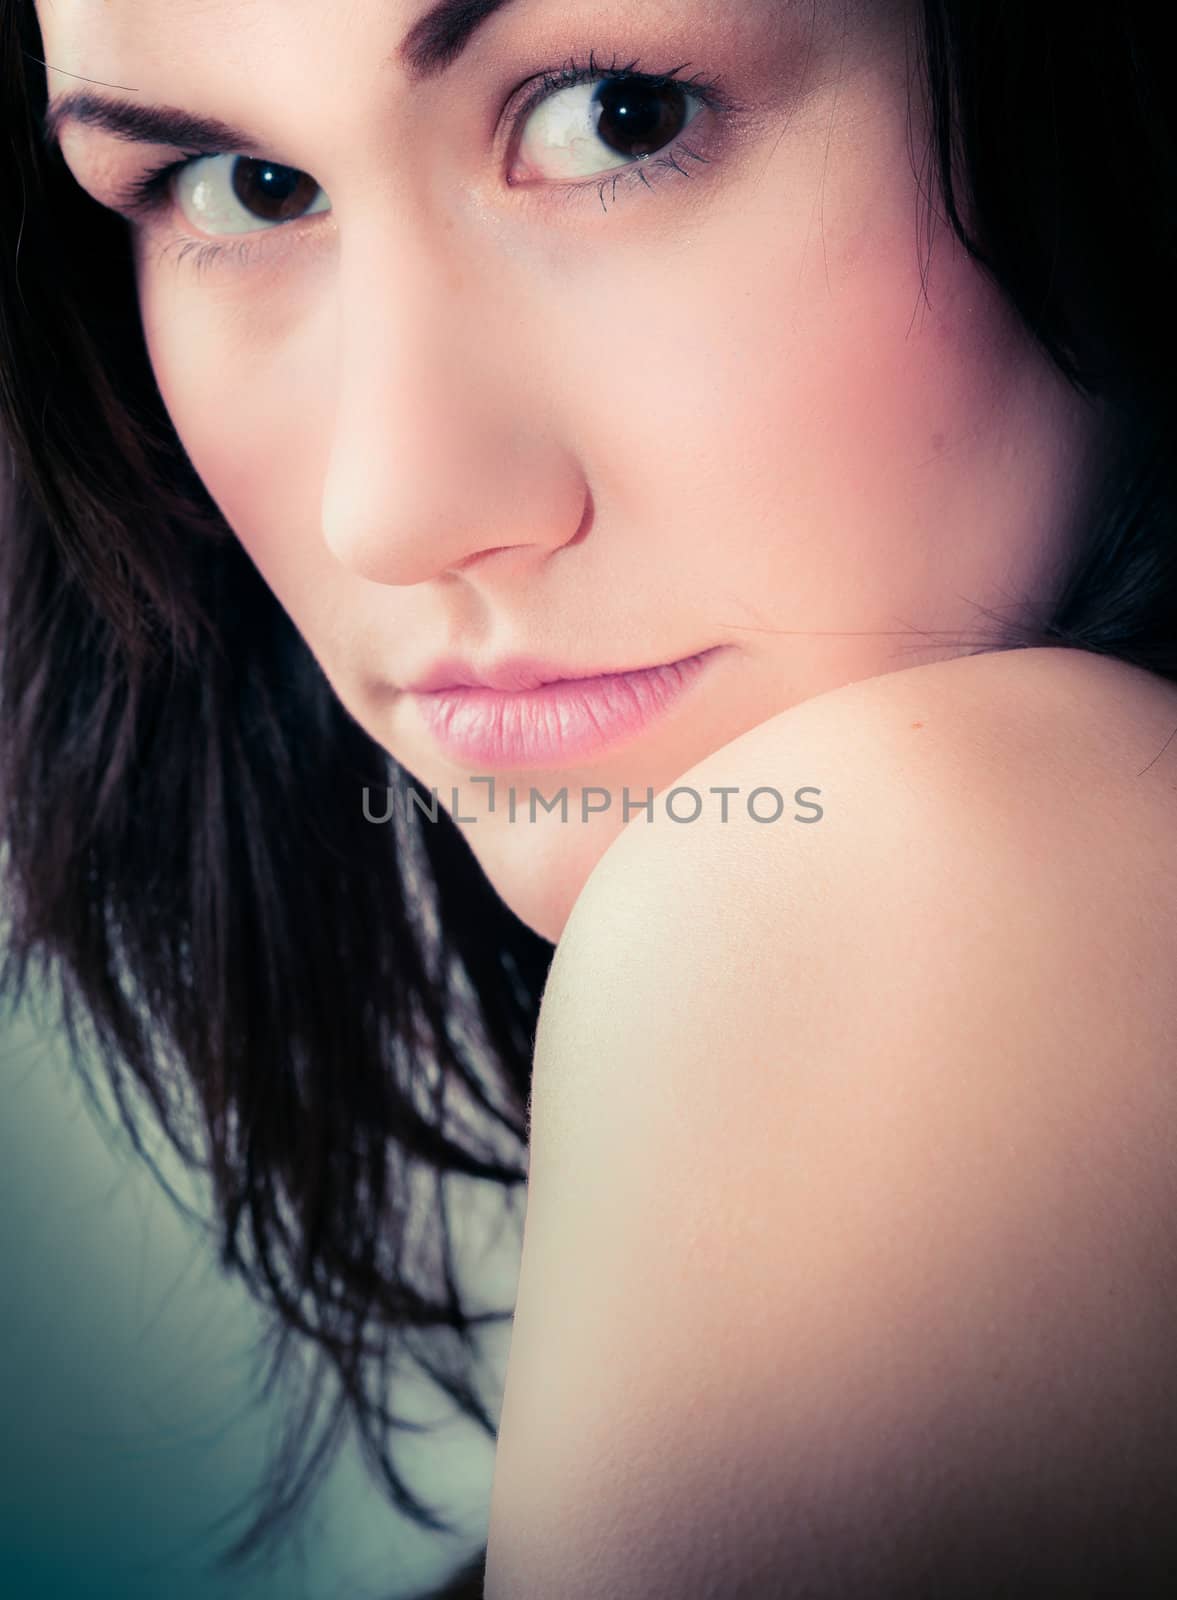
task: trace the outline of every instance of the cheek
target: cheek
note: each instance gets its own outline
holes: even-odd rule
[[[674,532],[676,555],[692,553],[699,569],[730,566],[733,540],[748,559],[796,563],[811,548],[815,584],[835,559],[893,555],[879,536],[904,534],[915,519],[929,528],[982,470],[975,443],[1001,413],[1003,392],[1024,377],[1025,347],[1015,320],[945,226],[926,239],[927,207],[911,167],[902,96],[894,95],[825,142],[806,130],[784,135],[774,161],[751,182],[737,181],[673,252],[633,254],[624,271],[593,284],[593,318],[573,322],[562,337],[575,370],[592,373],[587,393],[596,427],[612,416],[612,456],[623,439],[631,476],[626,487],[642,527],[667,525],[667,495],[691,514]],[[593,363],[590,327],[606,327],[617,360]]]
[[[139,273],[139,293],[145,338],[160,392],[179,438],[202,481],[229,524],[282,599],[297,591],[298,565],[314,553],[307,540],[290,536],[317,519],[329,434],[328,386],[309,380],[308,342],[316,336],[312,318],[298,315],[287,287],[261,285],[247,297],[213,284],[190,286],[179,271],[164,266]]]

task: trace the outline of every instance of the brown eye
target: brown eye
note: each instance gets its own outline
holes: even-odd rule
[[[180,210],[194,227],[214,236],[250,233],[278,226],[330,208],[330,200],[314,178],[303,171],[261,159],[237,155],[222,155],[190,159],[175,175],[175,199]]]
[[[617,74],[560,88],[545,97],[526,117],[517,153],[525,176],[543,179],[580,178],[598,176],[635,163],[671,145],[705,106],[706,100],[677,81],[653,79],[636,74]]]
[[[593,97],[597,110],[596,131],[599,138],[626,159],[634,159],[660,150],[677,138],[690,120],[687,92],[678,84],[656,85],[636,77],[607,80]]]
[[[319,192],[319,185],[309,174],[295,169],[247,157],[237,157],[234,163],[231,184],[234,195],[246,209],[263,221],[277,223],[293,220],[306,212]]]

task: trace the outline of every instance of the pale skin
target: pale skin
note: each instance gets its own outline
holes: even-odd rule
[[[971,1307],[1010,1334],[1002,1359],[1034,1389],[1039,1347],[1060,1348],[1076,1378],[1036,1413],[1016,1382],[1004,1400],[1030,1423],[1095,1393],[1093,1416],[1110,1417],[1117,1374],[1144,1372],[1140,1419],[1171,1405],[1147,1283],[1170,1195],[1153,1132],[1173,1116],[1163,1068],[1177,1041],[1165,996],[1177,927],[1160,890],[1172,766],[1134,782],[1177,723],[1174,692],[1132,669],[1043,652],[966,659],[988,617],[1048,608],[1097,476],[1105,418],[1064,384],[939,219],[929,217],[908,6],[513,1],[485,22],[446,73],[413,83],[397,50],[422,9],[410,1],[46,0],[38,8],[54,97],[91,78],[96,93],[217,118],[251,134],[252,152],[309,174],[330,202],[281,227],[213,236],[177,206],[135,220],[137,276],[149,353],[176,431],[209,490],[357,721],[426,786],[457,792],[472,848],[505,903],[559,948],[537,1046],[527,1236],[495,1484],[488,1596],[652,1596],[652,1573],[687,1600],[706,1539],[674,1574],[677,1494],[715,1504],[705,1472],[678,1482],[664,1464],[689,1459],[696,1425],[725,1464],[731,1542],[716,1569],[731,1588],[737,1547],[757,1558],[758,1491],[801,1506],[820,1540],[828,1461],[870,1488],[906,1482],[894,1450],[923,1448],[895,1428],[931,1395],[969,1395],[947,1438],[976,1437],[989,1399],[953,1382]],[[398,687],[437,655],[531,653],[607,669],[669,660],[723,645],[705,688],[632,744],[575,768],[504,774],[516,786],[663,790],[677,781],[823,786],[833,798],[828,829],[626,830],[616,809],[580,825],[488,815],[484,789],[441,755]],[[591,51],[601,59],[720,80],[730,107],[702,106],[683,138],[704,160],[642,182],[565,178],[560,153],[532,141],[523,181],[507,181],[513,147],[501,113],[523,80]],[[66,121],[61,149],[78,181],[100,202],[188,147],[148,146]],[[1043,939],[1011,943],[1009,961],[978,959],[965,909],[1003,925],[1026,883],[1020,854],[1042,835],[1054,865],[1036,881],[1046,948],[1075,931],[1067,961],[1032,966]],[[874,1145],[862,1106],[919,1105],[946,1042],[969,1067],[970,1096]],[[1075,1253],[1038,1281],[1026,1265],[1049,1253],[1059,1214],[1042,1201],[1075,1165],[1101,1174]],[[820,1064],[786,1181],[775,1158],[798,1080],[779,1075],[734,1104],[731,1074],[768,1060]],[[876,1370],[853,1330],[885,1322],[892,1343],[875,1438],[837,1397],[863,1397]],[[1059,1309],[1107,1291],[1139,1316],[1099,1370],[1104,1331]],[[959,1318],[934,1319],[936,1380],[910,1354],[930,1338],[925,1284],[950,1281]],[[1029,1169],[986,1165],[969,1138],[1013,1125]],[[860,1270],[899,1229],[922,1243],[911,1272]],[[1085,1090],[1058,1130],[1075,1051],[1090,1042]],[[1080,933],[1111,918],[1120,931],[1114,968]],[[666,1337],[706,1292],[715,1312],[690,1341]],[[1014,1275],[984,1274],[1015,1230],[1027,1249]],[[790,1460],[820,1464],[804,1481],[764,1476],[789,1439]],[[935,895],[913,894],[901,863],[932,862]],[[203,260],[183,246],[247,240],[250,254]],[[1170,1470],[1139,1424],[1134,1471]],[[972,798],[977,856],[961,850],[958,795]],[[767,1258],[781,1292],[758,1299],[767,1250],[783,1239],[795,1253]],[[916,1216],[955,1216],[962,1231],[912,1232]],[[897,927],[915,942],[917,983],[898,954]],[[646,952],[636,972],[616,959],[623,936]],[[766,1393],[807,1396],[800,1409],[760,1408]],[[583,1175],[608,1163],[610,1206]],[[1052,1018],[1079,1018],[1052,1056]],[[593,1322],[601,1306],[625,1306],[624,1326]],[[710,1381],[738,1366],[739,1395]],[[1080,1012],[1067,974],[1085,972]],[[1119,1007],[1134,984],[1129,1037]],[[834,1314],[853,1281],[854,1315]]]
[[[568,922],[542,1008],[533,1081],[528,1210],[490,1517],[487,1600],[712,1600],[888,1600],[909,1595],[1170,1595],[1177,1579],[1177,1162],[1177,1029],[1172,966],[1177,930],[1177,852],[1173,840],[1173,689],[1123,664],[1043,651],[957,661],[878,678],[810,701],[720,753],[736,779],[803,754],[826,774],[829,829],[628,832],[608,854]],[[705,784],[721,762],[711,756],[691,776]]]
[[[829,688],[974,649],[984,605],[1006,614],[1047,598],[1094,471],[1100,417],[1057,378],[939,220],[922,290],[929,213],[909,151],[907,15],[901,5],[615,4],[516,0],[488,19],[446,73],[413,85],[396,50],[422,8],[403,0],[325,7],[316,0],[58,0],[39,6],[52,95],[80,87],[67,73],[127,87],[94,92],[214,116],[254,136],[258,153],[309,173],[331,202],[298,222],[217,238],[177,209],[137,223],[139,287],[150,356],[176,430],[210,491],[358,722],[446,803],[457,784],[469,839],[496,890],[527,923],[554,942],[591,870],[623,827],[619,806],[576,827],[539,814],[534,827],[487,815],[487,792],[440,752],[396,687],[437,654],[535,653],[583,667],[638,667],[725,645],[705,689],[639,741],[573,770],[502,774],[521,788],[595,785],[644,795],[751,728]],[[736,110],[695,109],[678,170],[651,168],[653,187],[617,175],[615,154],[600,146],[608,210],[592,177],[567,192],[564,147],[533,124],[528,182],[511,184],[501,109],[524,78],[593,56],[720,82]],[[184,150],[131,144],[95,128],[66,123],[62,148],[76,178],[107,205],[127,182]],[[250,248],[197,266],[190,240]],[[204,169],[223,197],[229,161]]]

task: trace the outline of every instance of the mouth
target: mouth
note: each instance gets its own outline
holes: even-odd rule
[[[564,675],[539,663],[518,660],[464,682],[461,676],[474,677],[470,669],[454,663],[442,664],[406,690],[430,734],[450,759],[497,768],[559,766],[629,743],[670,710],[704,674],[722,645],[669,663],[617,672],[598,672],[588,676]]]

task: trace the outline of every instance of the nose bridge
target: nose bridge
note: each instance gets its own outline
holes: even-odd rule
[[[386,583],[416,583],[467,560],[478,551],[531,542],[554,544],[570,538],[580,519],[584,488],[535,391],[542,379],[519,349],[506,265],[492,246],[464,245],[457,220],[420,211],[406,215],[403,206],[340,243],[333,331],[333,425],[323,489],[323,536],[336,558],[364,575]]]
[[[412,422],[431,403],[432,393],[449,385],[465,337],[471,287],[486,298],[493,288],[486,273],[479,285],[473,282],[471,269],[456,260],[453,225],[405,214],[371,226],[342,242],[336,311],[338,347],[337,398],[340,409],[376,403],[388,406],[401,422]],[[374,389],[372,377],[400,370],[411,379],[411,386],[392,382]],[[399,196],[387,208],[408,209]]]

